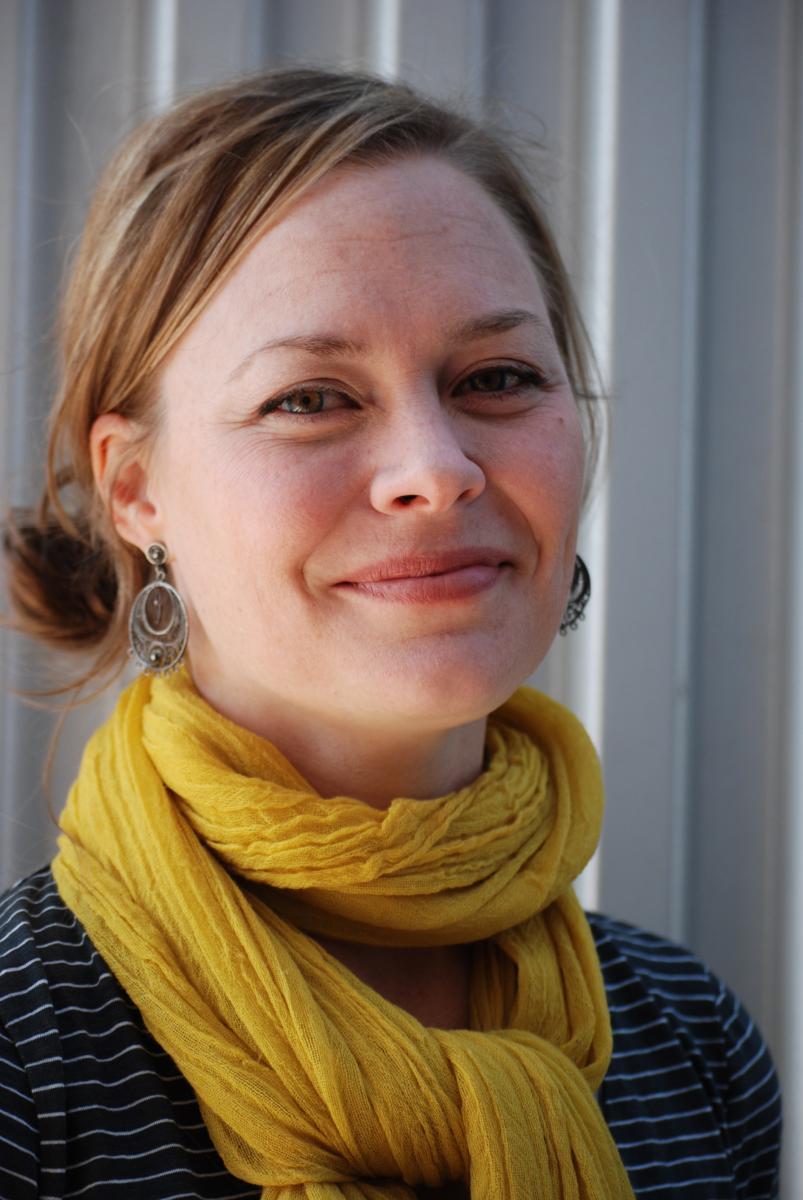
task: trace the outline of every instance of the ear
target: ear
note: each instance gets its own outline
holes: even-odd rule
[[[144,550],[152,542],[162,540],[161,515],[157,504],[152,501],[149,490],[150,479],[141,427],[119,414],[109,413],[101,416],[94,422],[90,434],[90,454],[96,486],[117,531],[124,540]]]

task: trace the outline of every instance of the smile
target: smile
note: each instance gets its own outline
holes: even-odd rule
[[[479,595],[494,587],[512,567],[511,561],[501,551],[483,549],[475,551],[456,551],[451,553],[385,561],[363,570],[337,586],[368,598],[406,603],[439,603],[466,600]]]

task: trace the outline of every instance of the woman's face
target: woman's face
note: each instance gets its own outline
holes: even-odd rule
[[[556,634],[571,578],[583,472],[583,443],[575,403],[553,338],[538,278],[511,223],[479,185],[442,160],[422,157],[376,168],[340,169],[321,182],[255,245],[175,349],[162,372],[164,419],[148,470],[149,539],[159,537],[168,547],[171,574],[190,608],[190,661],[197,686],[215,708],[268,737],[277,722],[433,730],[475,721],[503,701],[537,666]]]

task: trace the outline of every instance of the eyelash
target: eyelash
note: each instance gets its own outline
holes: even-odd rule
[[[466,394],[460,390],[475,381],[473,386],[470,390],[481,397],[510,396],[534,388],[544,390],[548,388],[549,382],[543,374],[530,368],[501,365],[482,368],[471,373],[462,380],[455,391],[457,395]],[[346,394],[333,387],[313,385],[294,389],[260,406],[257,414],[262,418],[276,412],[283,412],[285,416],[306,419],[317,416],[326,416],[331,410],[326,410],[321,407],[293,412],[281,409],[281,405],[303,396],[315,397],[319,400],[328,393]],[[477,381],[494,374],[499,374],[517,377],[518,382],[512,386],[499,388],[483,388],[477,386]]]

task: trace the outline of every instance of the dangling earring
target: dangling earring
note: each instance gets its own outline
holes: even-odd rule
[[[579,621],[585,619],[585,609],[590,598],[591,590],[591,583],[589,571],[582,558],[578,554],[575,559],[574,570],[571,587],[565,611],[561,622],[559,631],[562,636],[566,635],[568,631],[577,629]]]
[[[185,605],[179,593],[166,579],[165,563],[167,558],[167,549],[162,543],[151,543],[145,552],[147,559],[155,568],[155,580],[143,587],[134,600],[129,621],[130,654],[145,673],[164,674],[176,669],[180,664],[186,646],[188,631],[188,619]]]

